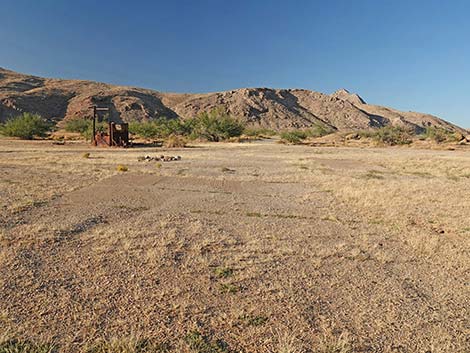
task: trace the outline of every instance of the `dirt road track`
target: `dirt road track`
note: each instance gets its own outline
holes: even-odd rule
[[[138,336],[168,343],[174,352],[190,351],[185,336],[195,330],[205,335],[211,343],[221,339],[232,351],[259,352],[281,352],[284,347],[294,347],[296,352],[317,352],[328,344],[350,346],[353,352],[456,352],[468,352],[470,325],[468,271],[458,260],[447,267],[417,256],[414,248],[399,238],[387,224],[369,222],[354,204],[348,204],[333,191],[325,189],[312,169],[321,167],[307,150],[268,144],[263,151],[259,146],[234,148],[228,153],[212,147],[207,150],[188,152],[182,161],[149,173],[140,164],[126,173],[111,175],[58,195],[46,202],[11,215],[2,225],[0,272],[0,318],[8,329],[26,337],[57,341],[70,352],[101,338]],[[346,156],[323,164],[340,174],[357,164],[361,173],[371,168]],[[18,161],[9,166],[18,170],[22,168]],[[35,171],[30,169],[32,183]]]

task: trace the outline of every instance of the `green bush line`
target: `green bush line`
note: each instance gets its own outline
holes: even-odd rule
[[[66,122],[65,127],[66,132],[74,132],[79,133],[87,140],[92,140],[93,136],[93,124],[92,120],[88,119],[75,119]],[[101,122],[97,122],[95,128],[97,132],[105,132],[108,130],[108,126],[107,122],[103,121]]]
[[[311,128],[307,129],[299,129],[282,131],[280,134],[281,140],[284,142],[295,144],[299,144],[304,140],[308,138],[315,138],[324,136],[332,133],[335,131],[332,128],[319,125],[316,125]]]
[[[413,129],[397,126],[386,126],[378,129],[363,131],[359,131],[358,134],[362,137],[367,137],[372,139],[379,143],[392,146],[397,145],[407,145],[412,143],[414,138],[416,137],[420,140],[430,140],[437,143],[456,142],[462,139],[464,137],[459,133],[450,131],[440,127],[426,127],[423,132],[417,133]]]
[[[450,131],[440,127],[436,127],[427,127],[424,133],[420,134],[420,139],[427,139],[435,141],[436,143],[453,142],[457,142],[461,140],[464,136],[459,133]]]
[[[17,137],[23,139],[31,140],[35,137],[45,137],[50,130],[52,129],[53,125],[49,122],[41,117],[40,115],[26,112],[16,117],[9,119],[4,123],[0,125],[0,134],[5,136],[12,137]]]
[[[367,137],[372,139],[376,142],[392,146],[399,145],[407,145],[412,143],[413,132],[410,130],[403,127],[387,126],[374,130],[360,131],[359,134],[362,137]]]
[[[143,138],[165,140],[177,136],[182,136],[186,139],[198,139],[217,142],[244,135],[250,137],[262,138],[269,137],[279,134],[282,142],[293,144],[299,144],[308,138],[321,137],[333,133],[334,129],[328,126],[316,125],[310,128],[285,130],[280,132],[266,128],[247,127],[244,123],[226,113],[223,109],[219,108],[208,112],[203,112],[191,119],[168,119],[164,117],[147,121],[133,121],[128,124],[130,133]],[[408,128],[397,126],[387,126],[377,129],[356,131],[357,136],[371,139],[380,144],[395,146],[411,144],[416,139],[433,141],[437,143],[448,143],[457,142],[463,139],[463,135],[457,132],[450,131],[444,128],[435,126],[423,128],[420,133]],[[0,125],[0,135],[24,139],[43,138],[54,129],[54,125],[39,115],[27,112],[10,119]],[[79,133],[89,141],[92,137],[92,119],[74,119],[66,122],[64,127],[66,131]],[[96,130],[104,132],[107,130],[107,123],[103,121],[96,124]]]

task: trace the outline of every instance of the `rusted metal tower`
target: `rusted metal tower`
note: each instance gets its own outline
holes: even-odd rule
[[[99,112],[109,112],[109,108],[93,106],[93,143],[95,146],[104,145],[110,146],[129,147],[129,132],[127,123],[118,123],[112,122],[110,117],[108,115],[108,132],[109,133],[105,134],[101,132],[97,133],[96,128],[96,122],[99,117]]]

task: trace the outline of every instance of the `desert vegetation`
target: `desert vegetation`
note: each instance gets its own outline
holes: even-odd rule
[[[33,342],[29,340],[20,340],[13,338],[5,339],[7,338],[0,338],[0,352],[3,353],[58,353],[58,348],[54,344],[48,343],[41,343]]]
[[[428,142],[420,147],[444,146],[470,143],[469,137],[460,132],[436,126],[429,126],[418,130],[400,126],[386,126],[367,130],[337,131],[332,127],[320,124],[315,124],[311,127],[276,131],[272,129],[250,126],[240,120],[229,115],[221,107],[207,112],[202,112],[193,118],[185,119],[170,119],[163,117],[157,119],[142,121],[130,121],[129,126],[129,131],[134,138],[154,141],[167,147],[184,147],[191,141],[201,141],[218,142],[222,141],[237,142],[274,138],[285,144],[309,144],[316,145],[316,141],[323,141],[324,136],[329,138],[321,144],[340,145],[350,145],[350,141],[359,140],[363,146],[393,146],[414,145],[418,142]],[[46,138],[53,130],[62,130],[37,114],[25,113],[8,120],[0,126],[0,135],[23,139]],[[88,119],[71,119],[60,125],[64,132],[78,133],[87,140],[92,140],[92,121]],[[102,122],[97,122],[96,131],[107,132],[107,125],[105,117]]]
[[[74,132],[83,134],[85,136],[92,128],[92,121],[89,119],[73,119],[66,122],[65,123],[65,128],[64,126],[65,131],[70,132]]]
[[[249,127],[245,127],[243,131],[243,135],[245,135],[249,137],[262,138],[269,138],[274,136],[278,134],[278,132],[272,129],[264,128]]]
[[[466,138],[461,133],[434,126],[424,128],[417,132],[413,129],[399,126],[387,126],[373,129],[350,131],[345,133],[337,132],[332,128],[321,125],[315,125],[311,128],[293,129],[277,131],[271,129],[250,127],[220,110],[212,110],[211,112],[203,113],[192,119],[173,119],[161,118],[153,120],[140,122],[134,121],[130,123],[130,132],[136,136],[141,138],[165,141],[166,147],[184,147],[188,141],[197,140],[216,142],[221,141],[230,141],[234,137],[245,136],[249,138],[269,138],[278,137],[282,143],[291,144],[303,144],[331,134],[337,135],[336,143],[340,144],[341,136],[356,139],[360,139],[373,142],[375,146],[397,146],[410,145],[417,141],[426,141],[436,144],[454,144]],[[91,138],[91,121],[78,119],[69,121],[65,124],[65,131],[78,132],[88,139]],[[105,123],[100,123],[96,129],[106,131]]]
[[[373,130],[359,131],[358,133],[360,136],[370,138],[376,142],[382,144],[391,146],[400,145],[410,145],[413,141],[413,137],[417,134],[411,130],[404,127],[396,126],[388,126]]]
[[[160,138],[165,139],[171,136],[184,136],[190,139],[199,139],[216,142],[226,140],[230,138],[239,136],[243,133],[245,126],[238,120],[230,116],[220,109],[216,109],[209,112],[203,112],[194,118],[182,120],[183,119],[168,119],[164,118],[152,121],[142,122],[132,122],[130,125],[130,132],[146,138]]]
[[[309,138],[316,138],[325,136],[334,132],[334,129],[320,125],[316,125],[308,129],[293,129],[281,131],[280,134],[281,142],[293,144],[300,144],[305,140]]]
[[[244,131],[245,125],[238,120],[218,109],[208,112],[204,112],[193,118],[187,119],[170,119],[163,117],[156,119],[144,121],[133,121],[129,123],[129,132],[135,136],[146,139],[159,140],[165,141],[165,145],[171,147],[184,147],[187,140],[194,140],[196,139],[215,142],[227,140],[233,137],[240,136]],[[65,131],[79,133],[87,139],[90,139],[92,134],[92,123],[90,119],[76,119],[65,122]],[[106,131],[106,122],[97,123],[97,130]]]
[[[168,119],[163,117],[158,119],[147,121],[132,121],[129,125],[129,130],[131,133],[143,138],[158,139],[165,139],[172,135],[183,136],[189,136],[192,132],[192,121],[185,121],[178,119]]]
[[[426,128],[424,133],[420,134],[419,138],[427,140],[431,140],[439,144],[449,142],[456,142],[460,141],[465,137],[461,133],[450,131],[444,128],[436,127],[431,126]]]
[[[375,129],[357,131],[349,134],[357,137],[370,139],[379,145],[392,146],[409,145],[417,141],[426,141],[437,144],[450,144],[465,140],[465,136],[461,133],[453,131],[440,127],[432,126],[420,129],[419,131],[409,128],[397,126],[388,126]]]
[[[53,125],[49,122],[37,114],[29,113],[26,112],[18,116],[11,118],[4,123],[0,125],[0,134],[5,136],[31,140],[35,137],[44,137],[49,132]]]
[[[64,125],[64,130],[67,132],[71,132],[78,133],[87,140],[92,140],[93,136],[93,123],[91,119],[73,119],[68,121]],[[102,132],[106,132],[108,128],[108,125],[105,119],[96,123],[95,127],[96,131]]]
[[[195,137],[217,142],[218,141],[225,140],[234,137],[240,136],[244,130],[244,124],[231,117],[223,111],[219,110],[214,110],[208,113],[205,112],[200,114],[199,116],[192,120],[191,125],[193,129],[191,134]]]

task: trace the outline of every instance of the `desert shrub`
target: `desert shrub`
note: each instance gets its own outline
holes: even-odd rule
[[[129,123],[129,132],[144,138],[155,138],[159,135],[157,126],[156,125],[153,121],[139,122],[136,121]]]
[[[75,119],[66,122],[65,127],[64,127],[66,131],[80,133],[86,140],[91,140],[93,136],[93,121],[90,119]],[[106,132],[108,129],[108,124],[105,120],[100,122],[96,122],[95,128],[97,132]]]
[[[102,122],[97,122],[95,126],[96,133],[97,132],[107,132],[108,130],[108,123],[104,121]],[[80,134],[87,140],[92,140],[93,136],[93,128],[91,123],[90,126],[88,127],[89,128]]]
[[[244,124],[238,120],[228,115],[227,113],[220,109],[215,109],[208,113],[206,112],[199,114],[196,118],[190,119],[186,122],[191,129],[191,137],[204,139],[210,141],[215,141],[215,142],[239,136],[244,132]]]
[[[357,130],[353,131],[349,131],[345,134],[342,135],[344,136],[351,136],[355,138],[373,138],[376,134],[376,130]]]
[[[194,118],[182,120],[183,119],[171,119],[161,118],[156,120],[144,122],[131,122],[129,126],[130,132],[139,136],[146,138],[158,138],[165,139],[171,136],[186,136],[193,139],[199,138],[211,141],[217,141],[224,140],[241,135],[244,129],[244,125],[236,119],[229,116],[220,110],[214,110],[208,113],[206,112],[200,114]]]
[[[183,136],[190,135],[192,131],[192,120],[170,119],[166,119],[164,118],[157,121],[160,125],[160,132],[162,137],[168,137],[172,135],[181,135]]]
[[[233,273],[234,272],[232,268],[224,267],[217,267],[214,271],[215,275],[219,278],[226,278],[230,277]]]
[[[334,132],[334,129],[330,127],[321,125],[316,125],[306,131],[308,135],[308,137],[320,137],[325,136]]]
[[[408,130],[402,127],[387,126],[377,130],[377,134],[375,138],[376,140],[385,144],[392,145],[404,145],[412,143],[412,133]]]
[[[67,132],[74,132],[83,134],[88,130],[92,128],[92,120],[88,119],[74,119],[66,122],[64,127]]]
[[[187,143],[186,138],[182,136],[178,135],[171,135],[166,139],[165,143],[165,147],[170,148],[178,148],[185,147]]]
[[[252,137],[269,137],[273,136],[277,134],[277,132],[273,130],[265,128],[255,128],[251,127],[253,128],[245,128],[243,132],[244,135]]]
[[[280,134],[281,142],[295,144],[299,144],[304,140],[310,137],[321,137],[329,134],[333,132],[333,129],[325,126],[320,125],[316,125],[312,127],[307,129],[298,129],[282,131]]]
[[[422,137],[437,142],[435,143],[454,142],[459,141],[461,136],[463,135],[448,130],[441,127],[440,127],[430,126],[432,127],[427,127]]]
[[[144,138],[166,138],[172,135],[190,135],[192,129],[190,125],[192,123],[189,121],[174,119],[160,118],[156,120],[142,122],[134,121],[129,124],[129,131],[134,134]]]
[[[412,143],[413,137],[413,132],[403,127],[397,126],[386,126],[381,128],[372,130],[367,130],[356,132],[361,137],[371,138],[372,139],[379,143],[388,145],[392,146],[397,145],[404,145]]]
[[[126,172],[128,171],[128,167],[124,165],[118,165],[117,167],[117,171],[122,172]]]
[[[285,131],[281,132],[280,136],[282,142],[294,144],[298,144],[300,143],[310,135],[304,130],[288,130],[290,131]]]
[[[3,124],[0,125],[0,133],[5,136],[14,137],[18,137],[22,139],[32,139],[35,137],[43,137],[52,129],[52,124],[47,121],[37,114],[28,113],[24,113],[21,115],[8,120]]]

